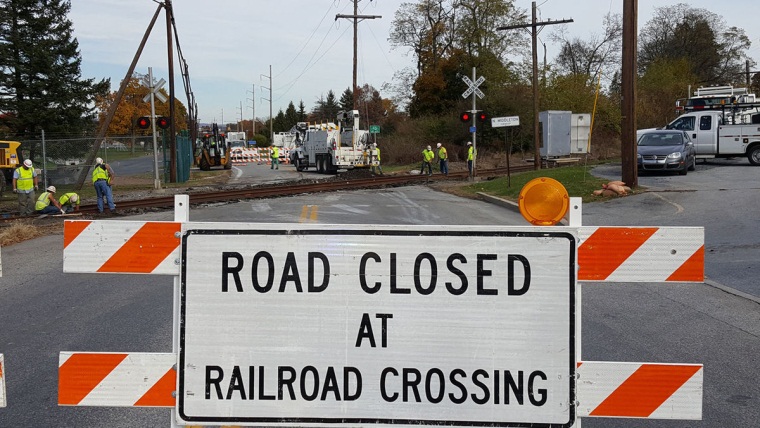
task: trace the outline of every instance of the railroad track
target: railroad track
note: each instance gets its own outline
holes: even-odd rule
[[[420,175],[397,175],[377,176],[365,178],[351,178],[341,179],[339,175],[332,179],[310,183],[295,183],[228,190],[220,190],[209,192],[189,193],[190,205],[235,201],[240,200],[287,196],[299,194],[381,187],[436,182],[457,179],[467,179],[468,171],[450,172],[447,177],[437,174],[432,176]],[[134,200],[118,200],[118,211],[127,211],[143,209],[165,209],[174,207],[174,195],[159,197]],[[507,175],[507,168],[488,169],[477,172],[480,177],[491,177]],[[80,205],[80,213],[85,214],[98,214],[97,204]],[[533,169],[532,165],[522,165],[510,168],[511,173],[529,171]],[[27,217],[4,215],[1,221],[9,222]]]

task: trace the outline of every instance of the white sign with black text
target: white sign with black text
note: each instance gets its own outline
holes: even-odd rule
[[[519,126],[519,116],[511,116],[507,117],[496,117],[491,119],[491,123],[492,127],[500,127]]]
[[[549,228],[346,226],[261,225],[261,230],[239,230],[201,227],[185,231],[182,239],[181,302],[178,415],[182,422],[271,426],[352,426],[370,424],[401,426],[411,425],[571,427],[575,420],[575,312],[576,232],[554,231]]]

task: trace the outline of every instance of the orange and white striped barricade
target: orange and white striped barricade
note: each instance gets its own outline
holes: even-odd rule
[[[262,424],[276,420],[289,427],[342,414],[337,424],[357,425],[368,418],[379,424],[390,424],[385,415],[393,413],[396,421],[422,417],[452,426],[492,423],[573,425],[579,417],[603,416],[687,419],[701,419],[703,366],[696,364],[616,363],[582,361],[581,354],[580,281],[617,282],[700,282],[704,280],[704,229],[684,227],[496,227],[451,226],[450,230],[423,231],[417,226],[332,226],[317,224],[280,224],[190,223],[187,217],[188,196],[177,196],[175,222],[115,221],[65,221],[63,272],[90,273],[137,273],[175,276],[173,353],[159,354],[63,352],[59,360],[59,403],[65,405],[175,406],[179,423]],[[393,369],[430,355],[429,347],[438,349],[433,367],[477,369],[478,365],[461,359],[486,345],[488,356],[499,355],[500,383],[522,406],[456,404],[457,421],[441,419],[441,406],[394,408],[391,391],[384,401],[375,403],[381,363],[391,368],[383,375],[389,383],[400,379]],[[295,367],[354,367],[340,374],[346,378],[363,373],[366,398],[358,399],[356,378],[346,384],[343,393],[356,399],[304,407],[287,400],[262,407],[258,396],[271,393],[263,385],[266,367],[281,365],[298,377],[304,374]],[[450,241],[443,248],[459,248],[454,265],[460,273],[473,268],[475,258],[485,253],[479,273],[505,284],[521,300],[491,315],[488,297],[469,295],[452,297],[447,293],[426,297],[433,285],[432,266],[447,266],[444,253],[411,254],[417,247],[438,248],[442,239]],[[389,254],[395,254],[394,270],[409,293],[393,295],[408,303],[399,306],[389,292],[367,291],[389,286]],[[474,334],[475,326],[484,312],[500,336]],[[298,344],[300,352],[280,356],[285,342]],[[370,357],[370,352],[394,351],[394,361]],[[419,347],[418,331],[431,332],[424,349]],[[446,279],[439,274],[437,281],[463,284],[460,276]],[[387,326],[366,310],[377,307]],[[394,335],[394,345],[384,343],[389,327]],[[457,325],[441,325],[441,319],[457,320]],[[300,393],[286,386],[282,391],[289,396]],[[373,338],[378,345],[356,346]],[[435,317],[436,329],[423,328]],[[543,402],[535,383],[551,402]],[[351,329],[359,330],[358,337],[344,334]],[[443,308],[456,316],[440,317]],[[426,370],[419,379],[437,375]],[[250,307],[267,302],[258,312]],[[522,333],[529,327],[531,341]],[[645,264],[645,276],[636,270]],[[498,347],[509,344],[510,352]],[[491,263],[497,257],[506,263]],[[482,420],[483,413],[495,419]]]
[[[699,364],[666,364],[602,362],[585,361],[578,364],[577,376],[578,400],[578,417],[612,417],[701,420],[702,414],[703,366]]]
[[[158,407],[174,407],[176,399],[173,395],[176,388],[176,355],[172,353],[91,353],[61,352],[59,356],[59,371],[58,404],[64,406]]]
[[[5,374],[4,355],[0,352],[0,408],[6,407],[6,393],[5,378]]]
[[[232,161],[232,164],[238,166],[242,166],[246,165],[246,161],[244,158],[244,151],[243,149],[239,147],[231,148],[231,152],[230,156]]]

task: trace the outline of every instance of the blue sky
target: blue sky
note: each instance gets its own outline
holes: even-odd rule
[[[345,19],[335,19],[336,14],[353,14],[353,2],[349,0],[298,0],[282,1],[260,0],[175,0],[173,4],[182,52],[188,63],[192,86],[202,122],[233,122],[241,118],[251,119],[255,101],[256,118],[269,117],[269,79],[269,66],[272,66],[272,108],[275,115],[292,101],[297,105],[301,99],[308,110],[331,89],[339,96],[352,83],[352,23]],[[124,76],[157,6],[152,0],[72,0],[71,18],[82,55],[82,73],[84,77],[102,78],[110,77],[114,91]],[[370,84],[379,89],[386,83],[391,83],[395,72],[413,64],[413,57],[403,49],[392,50],[387,39],[399,1],[377,0],[359,0],[359,10],[362,15],[382,15],[381,19],[365,20],[359,24],[358,82]],[[622,13],[623,0],[538,0],[539,19],[574,19],[566,28],[571,35],[586,38],[601,31],[602,18],[609,11]],[[710,10],[724,18],[728,25],[744,28],[753,43],[750,55],[760,61],[760,30],[756,24],[759,7],[755,0],[731,0],[729,8],[716,1],[690,0],[689,5]],[[164,13],[159,17],[135,71],[146,74],[149,66],[157,78],[167,78],[166,30]],[[643,26],[651,16],[652,8],[677,3],[655,0],[638,0],[639,26]],[[175,65],[177,98],[186,104],[179,68]],[[546,41],[550,60],[555,51],[548,39],[552,27],[546,27],[540,37]],[[531,1],[518,0],[516,6],[530,11]]]

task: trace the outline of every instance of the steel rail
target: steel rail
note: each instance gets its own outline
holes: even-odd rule
[[[229,190],[220,190],[208,192],[189,193],[191,205],[236,201],[237,200],[290,196],[299,194],[391,186],[397,186],[421,183],[439,182],[454,179],[465,179],[469,176],[467,171],[450,172],[447,177],[437,173],[431,176],[423,175],[386,175],[363,178],[341,178],[340,175],[329,179],[310,183],[288,182],[288,183]],[[174,195],[132,200],[118,200],[118,211],[150,208],[161,209],[172,208],[174,204]],[[509,168],[499,168],[479,171],[479,177],[491,177],[504,175],[510,172],[523,172],[532,170],[532,164]],[[80,205],[79,212],[83,214],[98,214],[97,204]],[[33,218],[35,217],[7,216],[1,220],[7,222],[23,218]]]

